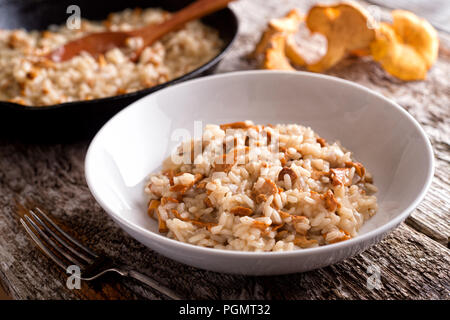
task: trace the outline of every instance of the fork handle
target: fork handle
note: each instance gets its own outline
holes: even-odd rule
[[[174,300],[181,300],[183,299],[169,289],[163,286],[162,286],[155,281],[149,277],[139,272],[132,270],[120,269],[116,269],[117,272],[123,276],[131,277],[132,278],[139,281],[144,284],[162,293],[168,297]]]

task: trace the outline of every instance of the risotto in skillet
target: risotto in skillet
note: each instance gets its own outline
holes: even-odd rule
[[[197,20],[186,24],[183,28],[167,35],[152,45],[144,49],[138,61],[134,62],[129,59],[130,53],[142,46],[142,37],[130,38],[126,48],[115,48],[96,58],[85,52],[68,61],[57,63],[43,57],[48,53],[70,41],[92,32],[128,30],[162,22],[170,16],[168,12],[158,9],[128,9],[121,12],[113,13],[104,21],[94,21],[82,20],[81,29],[71,30],[65,26],[55,27],[45,31],[0,30],[0,100],[8,101],[31,106],[43,106],[81,100],[88,100],[128,93],[157,85],[181,76],[208,62],[220,52],[223,44],[216,31]]]

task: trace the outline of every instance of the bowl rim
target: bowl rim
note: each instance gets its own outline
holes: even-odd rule
[[[265,70],[250,70],[248,71],[239,71],[217,74],[187,81],[178,84],[158,91],[159,92],[166,90],[175,90],[180,87],[222,78],[229,78],[245,76],[272,75],[291,75],[309,78],[309,77],[334,82],[339,85],[349,86],[357,90],[361,90],[368,94],[374,95],[395,109],[414,125],[421,137],[425,142],[426,151],[430,165],[427,169],[427,173],[425,181],[419,193],[416,197],[401,213],[391,220],[373,230],[345,241],[317,247],[301,249],[289,251],[273,252],[258,252],[231,250],[204,247],[175,240],[147,229],[141,226],[131,222],[115,212],[95,193],[89,172],[92,153],[97,141],[108,124],[121,114],[139,103],[149,95],[138,100],[126,107],[109,120],[97,133],[91,142],[86,154],[85,161],[85,178],[91,193],[99,204],[108,214],[113,219],[122,227],[121,223],[131,230],[150,240],[162,243],[166,242],[166,245],[178,247],[180,249],[189,250],[211,255],[217,255],[229,257],[254,258],[275,258],[288,257],[318,253],[325,253],[336,250],[343,249],[355,246],[359,243],[363,243],[375,238],[378,236],[382,236],[397,226],[406,219],[424,198],[432,182],[434,174],[435,164],[434,155],[431,143],[424,130],[414,118],[396,102],[385,97],[381,94],[354,82],[336,77],[322,74],[300,71],[293,72],[289,71]]]
[[[233,22],[234,29],[235,29],[231,38],[227,44],[221,49],[219,53],[205,63],[189,72],[171,80],[161,83],[157,85],[128,93],[110,96],[83,101],[84,100],[79,100],[43,106],[25,105],[7,101],[0,101],[0,105],[17,111],[40,112],[63,109],[66,107],[76,106],[81,103],[85,105],[95,104],[100,102],[103,103],[109,103],[119,99],[132,98],[143,94],[147,95],[165,88],[191,79],[196,76],[201,74],[222,60],[224,56],[230,49],[236,40],[240,27],[239,20],[235,12],[229,7],[225,7],[225,8],[216,12],[217,13],[222,13],[229,14]]]

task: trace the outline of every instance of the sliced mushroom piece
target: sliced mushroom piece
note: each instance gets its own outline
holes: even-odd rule
[[[214,206],[212,202],[209,197],[208,195],[203,201],[206,207],[210,208],[214,207]]]
[[[278,176],[278,181],[284,181],[284,177],[286,174],[289,175],[289,176],[291,180],[291,182],[293,185],[298,176],[297,175],[291,168],[287,167],[283,167]]]
[[[170,188],[169,190],[173,192],[177,192],[181,194],[182,195],[184,194],[191,188],[201,180],[203,179],[203,175],[198,173],[194,175],[194,178],[192,182],[186,185],[180,184],[175,185]]]
[[[317,240],[311,239],[307,239],[306,236],[302,235],[301,236],[297,235],[294,239],[294,244],[302,248],[307,248],[317,244],[318,243]]]
[[[348,240],[352,238],[350,234],[348,232],[341,229],[340,230],[343,234],[344,232],[344,235],[340,237],[334,239],[328,242],[331,244]],[[326,234],[324,234],[323,237],[326,238]]]
[[[249,216],[253,214],[253,210],[252,209],[241,206],[238,206],[234,207],[229,211],[233,214],[239,216]]]
[[[186,218],[183,218],[176,209],[172,209],[171,211],[174,216],[178,219],[187,222],[189,222],[198,227],[204,227],[209,229],[212,227],[218,225],[215,223],[209,222],[205,222],[198,220]]]
[[[236,122],[225,124],[220,125],[220,128],[225,131],[228,129],[247,129],[254,126],[253,123],[244,121],[240,121],[242,122]]]
[[[328,211],[333,212],[334,212],[341,206],[340,204],[334,196],[334,194],[332,190],[328,190],[328,191],[320,196],[321,199],[325,201],[325,207]]]
[[[325,147],[327,144],[326,140],[320,137],[319,137],[315,140],[322,146],[320,147]]]
[[[156,210],[158,221],[158,231],[161,233],[165,233],[169,231],[169,230],[165,221],[166,220],[163,220],[159,212],[159,210]]]
[[[172,197],[164,197],[162,198],[161,199],[161,205],[165,205],[168,202],[177,203],[181,202],[179,200]]]
[[[258,194],[262,194],[267,196],[274,195],[278,192],[278,188],[274,182],[272,180],[265,178],[265,180],[261,187],[257,190],[256,190]]]
[[[275,236],[275,240],[279,241],[280,240],[284,239],[288,234],[288,231],[286,230],[281,230],[280,232],[279,230]]]
[[[347,186],[351,184],[351,179],[350,181],[349,175],[350,169],[348,168],[333,168],[335,169],[330,169],[332,182],[333,186]]]
[[[148,210],[147,211],[149,216],[153,218],[154,217],[154,213],[157,209],[159,206],[161,202],[157,200],[151,200],[148,206]]]
[[[173,170],[171,169],[164,171],[163,174],[164,175],[167,177],[168,177],[170,186],[173,186],[174,185],[174,181],[173,179],[175,175]]]
[[[266,230],[270,225],[265,223],[261,221],[255,220],[254,222],[253,220],[252,227],[254,227],[260,229],[262,231],[266,231]]]
[[[256,203],[261,203],[267,201],[267,199],[266,195],[262,194],[258,194],[255,198]]]
[[[232,168],[235,164],[237,159],[236,158],[236,154],[235,152],[233,158],[230,157],[228,152],[228,154],[227,154],[222,155],[221,161],[214,162],[213,167],[214,171],[219,172],[223,172],[228,173]]]
[[[346,162],[345,164],[347,168],[349,168],[354,167],[355,169],[356,174],[360,176],[362,180],[364,177],[366,172],[365,168],[361,163],[357,162]]]

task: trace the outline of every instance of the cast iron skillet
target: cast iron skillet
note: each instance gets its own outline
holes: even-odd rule
[[[238,22],[236,16],[230,9],[227,8],[201,19],[204,23],[218,30],[221,38],[224,42],[224,47],[220,53],[210,61],[189,73],[183,76],[153,87],[122,95],[86,101],[79,101],[42,107],[29,107],[0,100],[0,132],[2,136],[29,138],[36,140],[63,140],[90,136],[98,130],[109,118],[129,104],[146,95],[173,84],[212,72],[231,45],[238,31]],[[125,1],[111,0],[107,1],[85,0],[0,0],[0,29],[10,29],[23,28],[29,30],[45,30],[50,25],[55,24],[59,25],[65,23],[70,14],[66,13],[67,7],[71,5],[78,5],[81,10],[81,17],[92,20],[104,20],[110,12],[120,11],[124,9],[138,7],[142,8],[159,7],[169,11],[179,10],[188,4],[190,0],[129,0]]]

